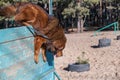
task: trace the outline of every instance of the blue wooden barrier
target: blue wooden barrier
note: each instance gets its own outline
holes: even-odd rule
[[[37,64],[35,64],[34,59],[34,38],[32,33],[30,32],[33,30],[29,31],[29,29],[27,27],[23,26],[24,27],[13,28],[5,29],[1,29],[0,32],[0,80],[55,80],[54,63],[54,59],[53,54],[47,51],[47,57],[48,61],[46,62],[43,61],[42,56],[40,53],[39,59],[39,63]]]

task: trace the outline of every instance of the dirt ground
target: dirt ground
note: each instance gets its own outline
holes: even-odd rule
[[[116,38],[118,34],[119,36],[120,34],[120,32],[118,32],[116,36],[113,31],[101,32],[100,35],[96,36],[92,36],[94,35],[94,32],[90,31],[91,32],[76,33],[72,33],[66,34],[67,40],[66,48],[65,48],[63,52],[64,52],[64,56],[57,58],[55,56],[55,68],[57,73],[58,73],[62,80],[120,80],[120,40],[116,40]],[[72,72],[64,69],[68,67],[68,63],[69,64],[76,62],[77,58],[78,57],[82,55],[82,52],[85,52],[85,58],[88,59],[89,59],[90,66],[90,70],[89,71],[81,72]],[[111,46],[100,48],[95,48],[91,46],[97,46],[98,44],[98,40],[104,38],[112,39],[111,40]]]

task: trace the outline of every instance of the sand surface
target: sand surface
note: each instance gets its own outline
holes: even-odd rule
[[[119,31],[116,36],[113,31],[108,31],[106,32],[101,32],[100,35],[96,36],[93,36],[94,32],[88,32],[78,33],[74,33],[66,34],[67,40],[66,48],[65,48],[63,52],[64,52],[64,56],[57,58],[55,56],[55,68],[57,73],[58,73],[62,80],[120,80],[120,40],[116,40],[117,35],[119,35],[120,33]],[[68,67],[68,63],[69,64],[73,63],[77,61],[77,57],[82,56],[82,52],[85,52],[84,58],[89,59],[90,66],[90,70],[89,71],[81,72],[73,72],[65,70],[64,68]],[[91,46],[97,46],[98,44],[98,40],[103,38],[106,38],[111,39],[111,46],[100,48],[94,48]]]

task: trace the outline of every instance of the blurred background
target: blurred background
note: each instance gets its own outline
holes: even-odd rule
[[[95,30],[110,24],[114,22],[119,22],[120,24],[120,0],[0,0],[0,8],[1,8],[7,5],[13,4],[17,2],[30,2],[36,4],[40,6],[51,15],[52,15],[58,18],[66,33],[73,32],[77,30],[77,32],[83,32],[85,30]],[[0,17],[0,27],[1,29],[6,28],[15,27],[21,25],[16,24],[12,18],[10,18]]]

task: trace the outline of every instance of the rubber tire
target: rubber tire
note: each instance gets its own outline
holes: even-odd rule
[[[120,34],[118,37],[117,35],[117,40],[120,40]]]
[[[68,70],[72,72],[82,72],[90,70],[90,64],[69,64],[68,66]]]
[[[106,47],[111,45],[111,40],[109,39],[103,38],[105,39],[99,39],[99,42],[98,47]]]

